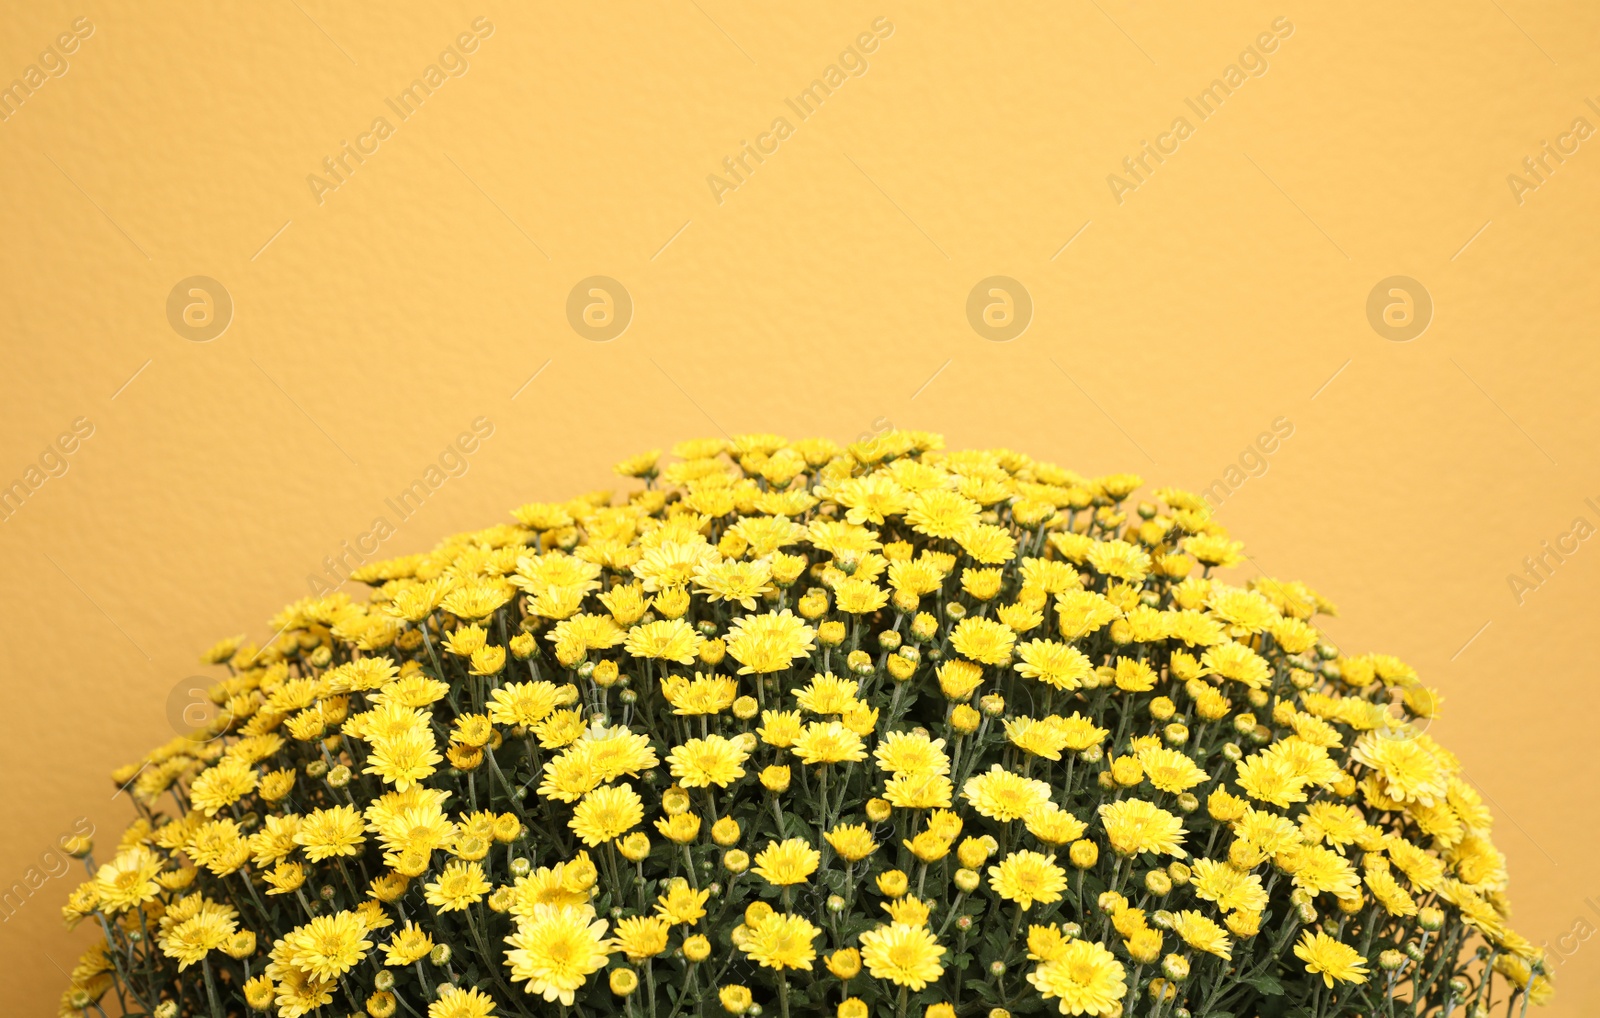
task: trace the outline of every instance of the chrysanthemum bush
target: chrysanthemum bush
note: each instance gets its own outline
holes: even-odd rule
[[[1198,496],[1168,487],[1135,502],[1137,476],[1089,477],[1006,450],[948,452],[935,434],[894,432],[859,446],[758,435],[680,443],[669,466],[653,451],[616,467],[642,487],[517,508],[513,522],[455,536],[430,552],[363,566],[366,602],[339,594],[288,605],[264,647],[226,639],[204,657],[220,666],[215,723],[115,773],[140,815],[63,911],[98,934],[62,1001],[63,1016],[115,1005],[131,1015],[552,1015],[1004,1016],[1054,1011],[1080,1016],[1471,1015],[1549,998],[1540,952],[1507,927],[1506,868],[1490,837],[1491,815],[1451,755],[1424,732],[1441,698],[1396,657],[1339,651],[1314,626],[1333,607],[1301,582],[1224,579],[1243,554]]]

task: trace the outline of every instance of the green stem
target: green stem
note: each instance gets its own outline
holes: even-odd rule
[[[217,994],[208,952],[202,959],[204,978],[210,1010],[214,1018],[222,1018],[222,1013]]]

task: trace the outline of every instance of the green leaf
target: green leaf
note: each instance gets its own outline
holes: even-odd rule
[[[1281,984],[1271,973],[1245,980],[1246,983],[1264,995],[1274,996],[1283,994],[1284,990]]]

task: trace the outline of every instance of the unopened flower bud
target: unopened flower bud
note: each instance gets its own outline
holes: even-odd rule
[[[1123,787],[1134,787],[1143,782],[1144,778],[1143,768],[1137,759],[1131,756],[1115,757],[1111,763],[1111,775],[1116,784]]]
[[[791,777],[790,768],[786,765],[772,765],[763,769],[760,775],[760,780],[764,788],[775,793],[781,793],[787,791],[790,785]]]
[[[1071,844],[1069,851],[1069,860],[1074,867],[1084,871],[1096,865],[1099,854],[1098,846],[1094,841],[1086,839],[1079,839]]]
[[[739,823],[730,816],[724,816],[712,825],[711,832],[713,840],[720,846],[727,847],[734,845],[739,839],[741,831]]]
[[[675,816],[685,813],[690,809],[691,801],[688,792],[679,786],[674,785],[665,790],[661,797],[661,805],[664,812],[669,816]]]
[[[648,856],[650,852],[650,841],[648,836],[640,831],[636,831],[619,840],[618,847],[622,855],[630,861],[639,862]]]
[[[907,891],[909,884],[908,876],[902,871],[895,868],[881,873],[876,877],[876,885],[879,891],[887,897],[893,898],[903,896]]]
[[[625,997],[639,988],[639,973],[629,968],[616,968],[611,970],[611,992],[620,997]]]

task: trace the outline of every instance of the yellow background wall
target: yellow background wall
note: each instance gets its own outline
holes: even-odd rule
[[[891,425],[942,430],[953,445],[1007,445],[1090,473],[1129,468],[1160,484],[1209,485],[1281,416],[1294,430],[1219,509],[1267,573],[1310,581],[1345,609],[1328,630],[1347,650],[1399,653],[1448,697],[1439,734],[1496,806],[1522,931],[1552,944],[1600,904],[1592,637],[1600,542],[1584,542],[1520,603],[1506,579],[1583,517],[1600,526],[1594,225],[1600,218],[1600,139],[1581,141],[1534,189],[1506,179],[1581,118],[1600,128],[1600,7],[1574,2],[1151,5],[1112,0],[1033,5],[748,5],[716,0],[604,5],[439,2],[358,10],[325,0],[249,4],[7,4],[0,84],[22,75],[81,16],[93,32],[0,125],[0,332],[5,346],[0,483],[22,478],[73,420],[94,431],[0,526],[2,884],[10,885],[83,816],[110,842],[131,814],[106,774],[172,734],[168,703],[213,639],[241,630],[266,638],[265,620],[343,550],[480,415],[494,434],[383,544],[383,555],[426,548],[444,534],[501,520],[510,506],[607,485],[612,461],[689,436],[761,430],[849,439]],[[67,877],[51,880],[0,926],[0,993],[8,1013],[44,1013],[90,931],[58,927]],[[981,338],[964,310],[974,283],[997,274],[1021,281],[1034,305],[1029,329],[1008,343]],[[607,343],[581,337],[565,311],[573,284],[595,274],[621,281],[634,305],[628,330]],[[1410,342],[1383,338],[1367,320],[1368,292],[1395,274],[1421,281],[1434,305],[1429,328]],[[219,280],[234,304],[228,330],[208,342],[186,338],[168,321],[168,293],[192,275]],[[881,16],[894,30],[807,120],[785,106]],[[480,17],[494,30],[407,120],[386,105]],[[1206,120],[1187,105],[1281,17],[1293,30]],[[1600,941],[1557,966],[1559,1016],[1600,1012]],[[338,187],[316,193],[306,179],[383,115],[394,129]],[[794,129],[734,190],[706,182],[780,116]],[[1183,115],[1193,131],[1131,191],[1106,180]]]

